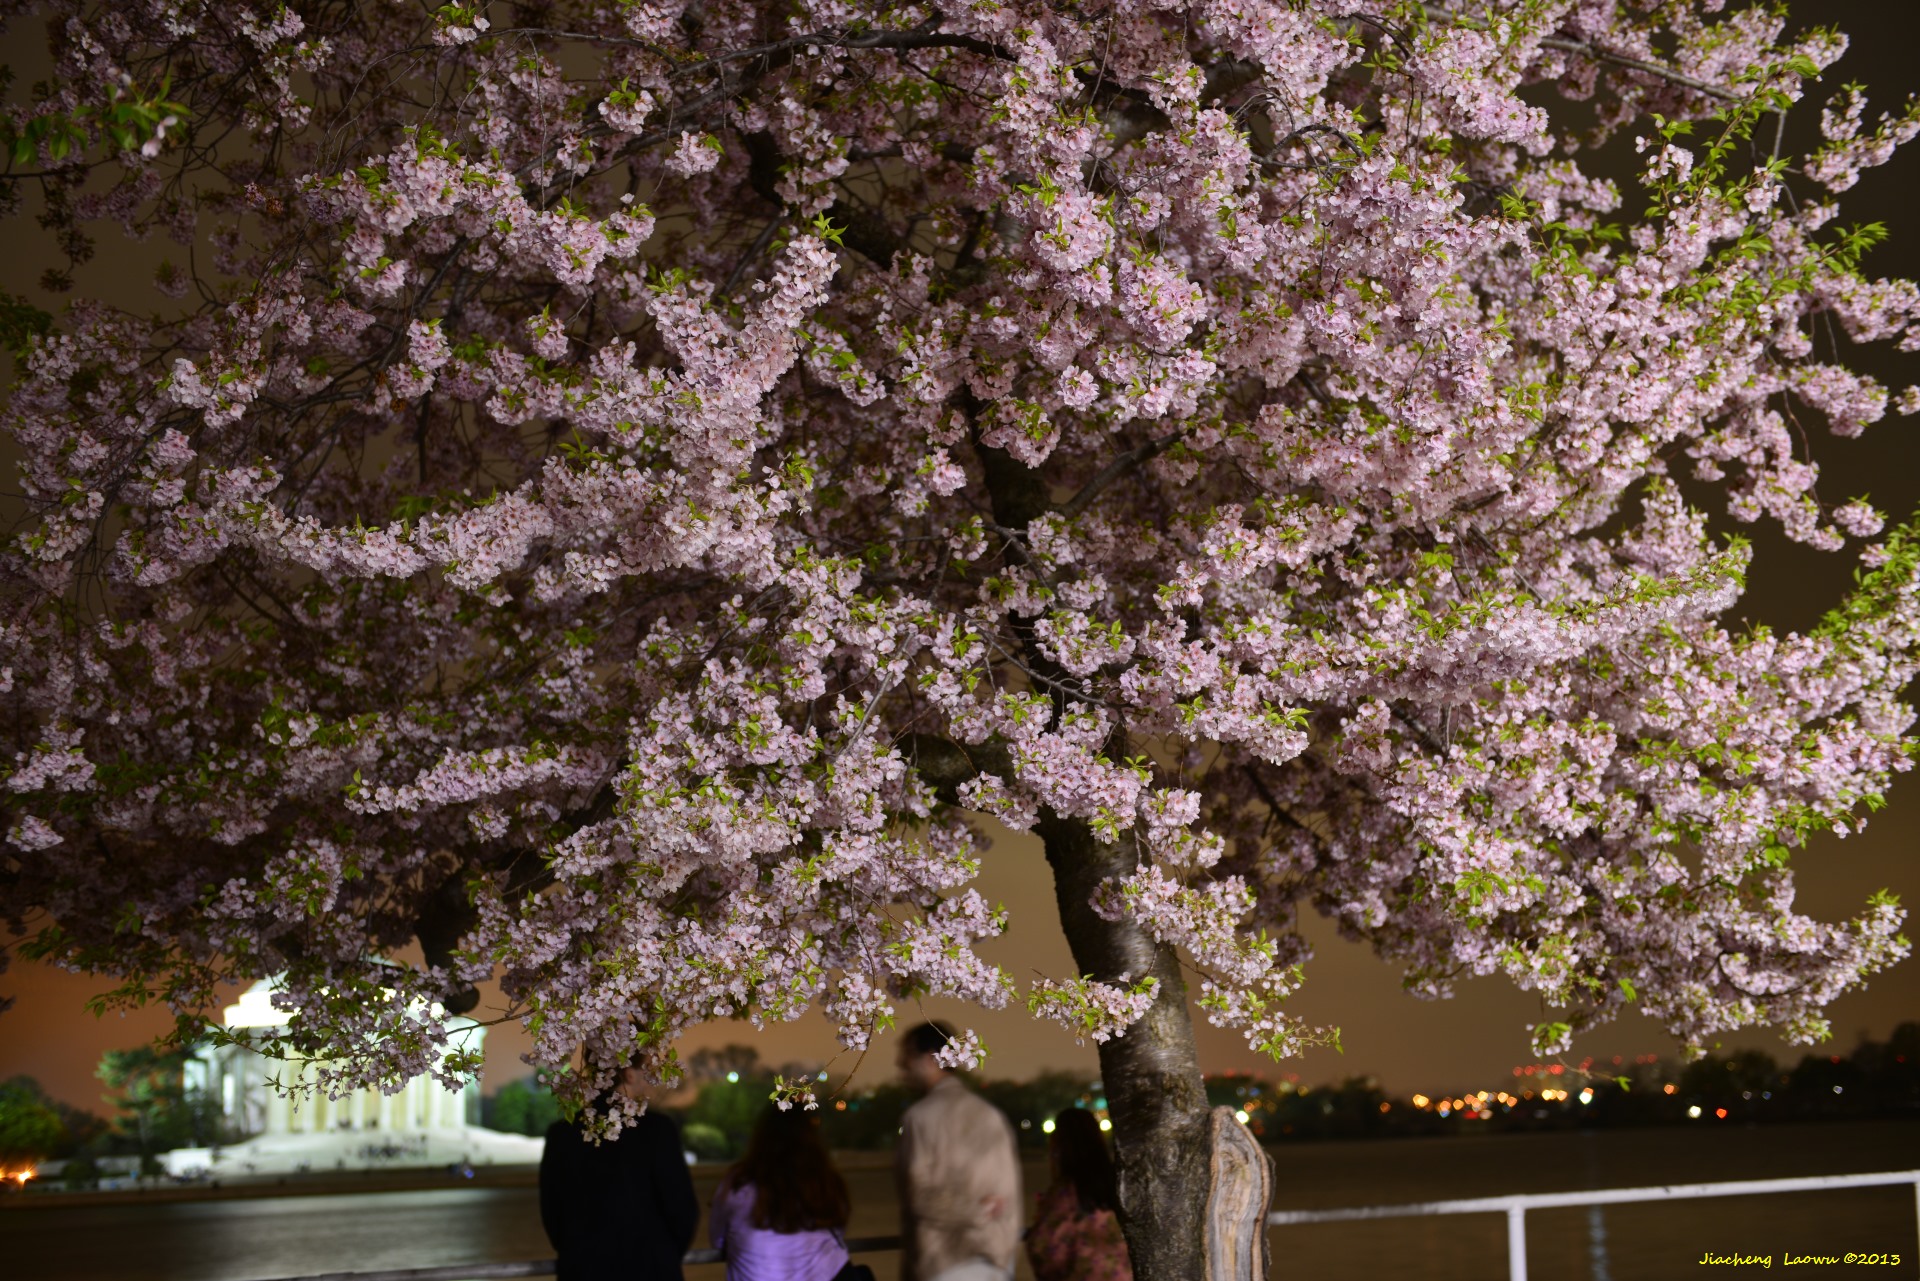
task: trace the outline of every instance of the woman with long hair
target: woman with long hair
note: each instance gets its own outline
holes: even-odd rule
[[[851,1263],[842,1235],[851,1213],[846,1183],[832,1163],[813,1117],[803,1110],[770,1108],[761,1116],[742,1159],[731,1168],[715,1193],[710,1216],[711,1244],[725,1256],[727,1281],[856,1281],[873,1276],[864,1266]]]
[[[1037,1281],[1133,1281],[1126,1243],[1117,1220],[1118,1198],[1114,1165],[1098,1122],[1091,1112],[1076,1107],[1064,1110],[1054,1118],[1049,1148],[1051,1184],[1039,1197],[1034,1222],[1026,1237],[1028,1254]]]

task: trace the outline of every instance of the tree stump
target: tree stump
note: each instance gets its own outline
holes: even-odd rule
[[[1266,1221],[1273,1190],[1273,1162],[1230,1107],[1215,1107],[1210,1116],[1210,1179],[1206,1218],[1206,1281],[1267,1281],[1269,1261]]]

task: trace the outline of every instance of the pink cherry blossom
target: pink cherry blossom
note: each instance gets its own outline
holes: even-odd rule
[[[1126,1065],[1131,1026],[1196,1007],[1277,1057],[1331,1037],[1284,1008],[1313,971],[1299,913],[1319,911],[1437,998],[1467,976],[1502,974],[1553,1011],[1526,1034],[1550,1051],[1636,1004],[1691,1049],[1754,1024],[1818,1039],[1829,1003],[1907,953],[1898,905],[1879,897],[1837,924],[1796,909],[1793,867],[1819,833],[1854,831],[1911,759],[1920,533],[1862,496],[1825,494],[1799,424],[1850,437],[1920,403],[1846,366],[1825,333],[1920,350],[1920,287],[1868,273],[1839,196],[1920,132],[1920,115],[1817,80],[1845,44],[1758,6],[1461,2],[1365,16],[1332,2],[911,5],[704,3],[226,8],[203,0],[47,0],[54,69],[12,108],[33,143],[49,223],[74,247],[97,230],[178,241],[156,298],[77,301],[22,328],[18,380],[1,412],[25,512],[0,553],[9,917],[49,922],[29,947],[61,964],[132,975],[186,1015],[204,1010],[221,973],[280,974],[300,1046],[325,1046],[330,1091],[473,1069],[426,1007],[463,1008],[491,975],[571,1099],[588,1101],[627,1064],[672,1081],[678,1035],[704,1020],[784,1021],[821,1010],[856,1052],[923,992],[1029,1008]],[[1011,975],[979,954],[1009,919],[975,887],[997,826],[1038,832],[1064,885],[1073,972]],[[1858,582],[1806,633],[1733,628],[1752,550],[1715,533],[1695,501],[1860,563]],[[1765,162],[1778,112],[1820,121],[1812,154]],[[1642,143],[1629,178],[1593,153],[1613,134]],[[986,1050],[967,1032],[946,1061],[976,1065]]]

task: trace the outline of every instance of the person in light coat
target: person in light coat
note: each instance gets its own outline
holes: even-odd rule
[[[1021,1235],[1021,1176],[1013,1127],[1000,1111],[973,1092],[935,1057],[953,1038],[953,1030],[940,1023],[927,1023],[909,1030],[903,1038],[898,1061],[903,1079],[923,1096],[905,1111],[896,1160],[901,1204],[904,1281],[1009,1281]]]

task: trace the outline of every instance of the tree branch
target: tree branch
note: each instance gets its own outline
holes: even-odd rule
[[[1057,509],[1069,522],[1082,514],[1100,494],[1118,480],[1180,440],[1187,433],[1184,428],[1161,438],[1150,441],[1115,459],[1086,483],[1079,492]]]
[[[1608,63],[1656,77],[1678,86],[1724,102],[1739,101],[1739,96],[1722,87],[1701,80],[1659,63],[1607,50],[1587,41],[1558,36],[1540,38],[1539,46],[1577,55],[1593,61]],[[1444,25],[1479,31],[1486,31],[1488,24],[1456,14],[1442,7],[1422,6],[1427,19]],[[1365,15],[1354,14],[1349,17],[1383,26]]]
[[[1542,47],[1575,54],[1593,61],[1609,63],[1657,77],[1679,86],[1723,102],[1739,101],[1738,96],[1722,88],[1653,62],[1601,49],[1589,42],[1557,37],[1545,37],[1540,42]]]
[[[941,800],[949,804],[959,804],[958,788],[981,774],[989,772],[1010,778],[1013,771],[1010,754],[1004,745],[996,742],[972,745],[962,745],[944,737],[921,733],[910,733],[897,743],[922,780],[932,787]]]
[[[1013,61],[1016,55],[1004,47],[972,36],[938,33],[946,15],[936,10],[916,26],[903,30],[873,30],[856,32],[841,28],[819,31],[684,62],[670,73],[669,79],[680,79],[738,62],[765,60],[771,66],[783,64],[798,50],[813,48],[867,49],[905,51],[953,47],[1000,60]],[[602,45],[642,48],[671,60],[685,56],[681,50],[660,42],[636,37],[542,27],[514,27],[491,32],[493,38],[519,36]]]

